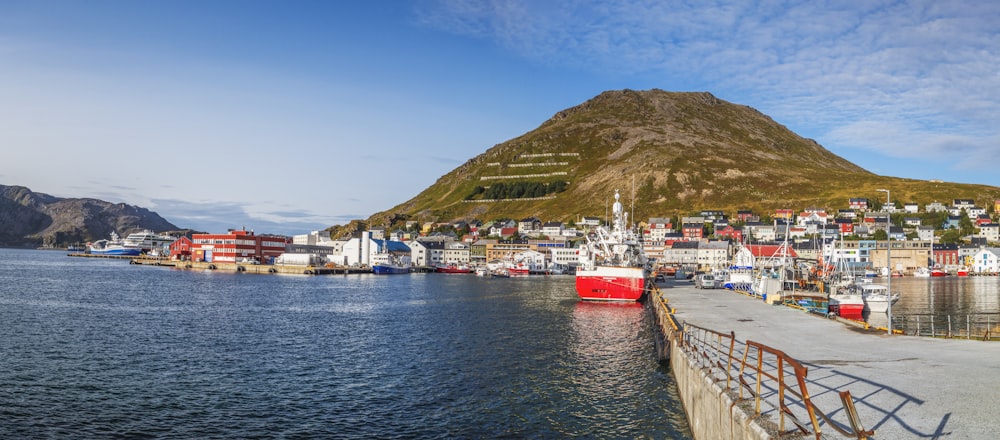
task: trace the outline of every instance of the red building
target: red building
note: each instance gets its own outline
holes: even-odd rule
[[[194,261],[217,262],[236,262],[246,260],[253,260],[266,263],[285,252],[286,245],[291,241],[289,237],[276,235],[255,235],[253,231],[239,230],[231,230],[225,234],[192,234],[191,256]]]
[[[169,245],[170,253],[170,258],[174,260],[190,260],[192,253],[192,241],[186,237],[182,237]]]
[[[723,228],[721,228],[715,231],[716,236],[720,238],[727,238],[731,239],[735,242],[742,242],[743,234],[742,228],[736,228],[730,225],[728,225]]]

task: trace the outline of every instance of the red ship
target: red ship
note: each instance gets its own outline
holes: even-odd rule
[[[603,226],[597,227],[593,238],[587,236],[587,242],[578,249],[579,263],[576,274],[576,291],[581,299],[592,301],[641,301],[650,283],[651,266],[640,241],[634,231],[626,227],[628,217],[619,201],[620,195],[616,190],[613,208],[613,222],[611,231],[607,231]]]

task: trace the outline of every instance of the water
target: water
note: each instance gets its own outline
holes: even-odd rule
[[[954,330],[966,329],[967,321],[972,335],[981,334],[985,328],[992,327],[1000,321],[1000,277],[986,276],[962,277],[949,276],[945,277],[921,278],[911,277],[893,278],[891,282],[892,291],[901,295],[899,301],[892,306],[894,328],[904,330],[909,334],[914,334],[917,330],[917,320],[921,323],[920,334],[927,334],[930,330],[930,323],[934,322],[938,330],[946,331],[950,315]],[[868,323],[885,327],[888,318],[883,314],[868,316]],[[883,284],[887,281],[883,278],[876,281]]]
[[[247,275],[132,266],[123,261],[66,257],[60,252],[0,249],[0,437],[273,438],[545,438],[573,436],[587,438],[688,438],[690,434],[669,371],[655,361],[649,316],[642,307],[589,304],[576,301],[572,276],[495,279],[443,274],[320,276]]]

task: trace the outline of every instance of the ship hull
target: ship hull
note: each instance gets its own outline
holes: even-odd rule
[[[409,268],[407,267],[388,265],[375,265],[371,267],[374,274],[405,274],[410,272]]]
[[[647,273],[643,268],[599,266],[591,270],[578,269],[576,277],[576,291],[581,299],[591,301],[634,302],[642,299],[647,287]]]
[[[865,304],[861,298],[841,299],[841,301],[831,296],[829,303],[829,311],[843,318],[854,320],[863,320],[863,316]]]
[[[90,249],[89,253],[93,255],[118,256],[140,256],[143,250],[136,248],[112,248],[110,249]]]

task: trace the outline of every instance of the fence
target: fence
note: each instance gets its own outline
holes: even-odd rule
[[[973,314],[957,315],[910,314],[902,315],[894,314],[892,318],[894,329],[901,330],[905,334],[919,336],[950,338],[957,338],[991,340],[993,336],[1000,332],[1000,313],[977,313]]]
[[[848,426],[836,422],[816,406],[807,389],[807,368],[781,351],[753,341],[738,343],[734,331],[727,334],[685,323],[674,339],[699,368],[721,387],[736,398],[736,402],[759,418],[768,419],[776,417],[777,437],[814,435],[817,440],[823,438],[820,420],[843,436],[859,439],[865,439],[873,435],[873,431],[864,429],[858,417],[850,391],[842,391],[838,394]]]

